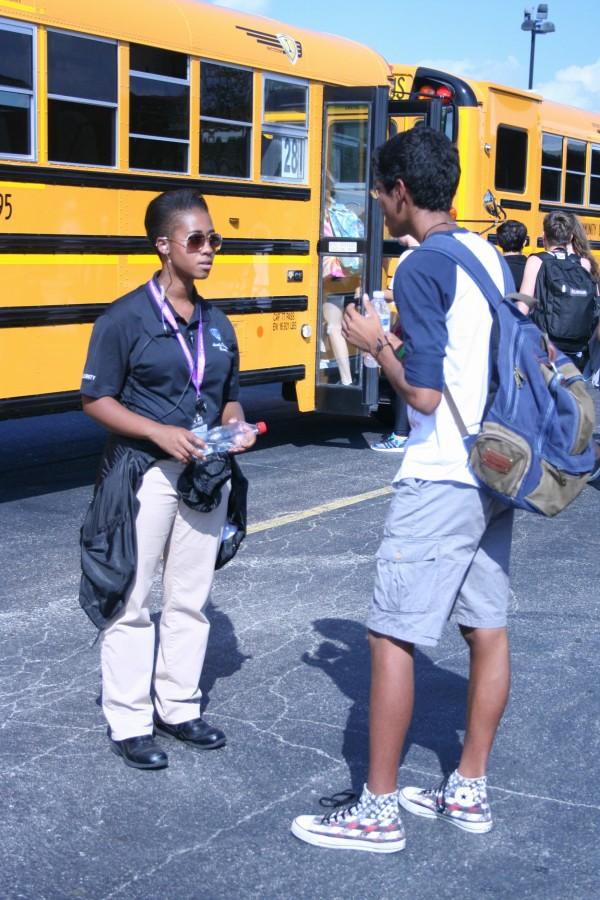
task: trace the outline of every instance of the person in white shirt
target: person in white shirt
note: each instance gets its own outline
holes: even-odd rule
[[[317,846],[387,852],[401,851],[406,843],[400,808],[431,819],[442,818],[467,831],[482,833],[493,827],[486,784],[487,762],[509,692],[509,652],[506,626],[513,510],[483,492],[476,484],[459,431],[442,394],[447,384],[470,431],[478,431],[488,391],[488,364],[491,315],[487,301],[468,274],[443,255],[416,249],[402,266],[402,277],[395,280],[394,293],[405,341],[384,333],[368,299],[365,318],[351,304],[344,315],[345,338],[376,358],[393,388],[407,401],[411,428],[377,558],[377,575],[367,623],[371,655],[368,778],[358,802],[325,817],[304,815],[295,819],[291,829],[298,838]],[[461,173],[457,150],[444,135],[423,126],[397,135],[377,149],[374,176],[375,191],[391,236],[409,234],[422,245],[432,234],[463,242],[476,254],[500,289],[504,287],[502,260],[493,245],[456,226],[449,212]],[[413,709],[413,658],[415,645],[435,647],[451,614],[457,622],[470,651],[470,673],[464,746],[456,769],[435,788],[397,787],[398,768]]]

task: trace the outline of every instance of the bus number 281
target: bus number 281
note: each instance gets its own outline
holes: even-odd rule
[[[303,157],[304,143],[302,139],[290,137],[284,137],[282,140],[282,174],[284,178],[303,178]]]

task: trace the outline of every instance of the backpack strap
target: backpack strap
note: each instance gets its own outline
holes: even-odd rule
[[[460,239],[454,238],[449,240],[447,236],[433,235],[415,252],[436,252],[448,258],[461,267],[468,274],[478,287],[494,312],[507,294],[515,291],[514,279],[504,259],[498,253],[498,258],[501,266],[504,280],[504,294],[500,291],[492,277],[478,258]]]
[[[417,252],[436,252],[450,259],[462,268],[471,278],[480,290],[494,313],[503,301],[504,297],[495,282],[475,254],[458,239],[449,240],[445,237],[434,235],[428,239],[427,244],[420,247]],[[462,438],[466,438],[469,433],[448,386],[444,383],[443,394],[445,399]],[[504,280],[504,295],[514,294],[514,280],[506,261],[498,254]]]

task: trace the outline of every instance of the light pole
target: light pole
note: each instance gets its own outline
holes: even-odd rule
[[[533,7],[524,10],[524,19],[521,25],[522,30],[531,32],[530,64],[529,71],[529,80],[528,89],[532,90],[534,65],[535,43],[536,34],[547,34],[555,31],[555,24],[547,20],[548,14],[548,4],[538,4],[537,10]]]

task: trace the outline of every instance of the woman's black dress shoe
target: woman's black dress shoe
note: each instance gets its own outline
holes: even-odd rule
[[[135,736],[121,741],[116,741],[111,738],[109,732],[109,742],[112,752],[121,757],[127,766],[140,769],[161,769],[168,766],[168,755],[157,746],[152,735]]]
[[[201,718],[197,718],[174,725],[166,723],[155,713],[154,720],[156,731],[162,734],[187,742],[200,749],[214,749],[222,747],[226,744],[226,736],[222,731],[209,725]]]

